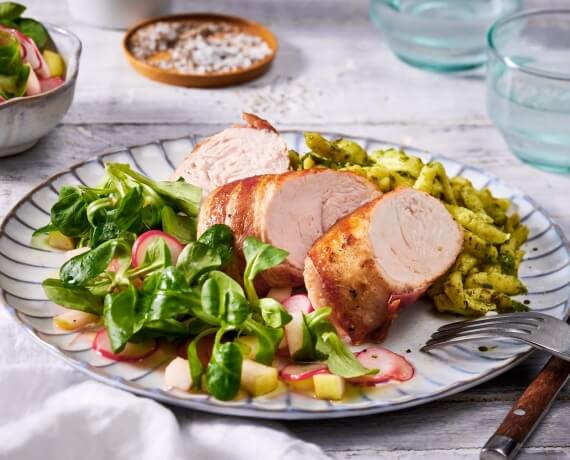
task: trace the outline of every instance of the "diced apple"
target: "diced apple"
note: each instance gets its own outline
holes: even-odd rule
[[[95,315],[75,310],[69,310],[54,317],[53,320],[55,326],[61,329],[72,331],[80,329],[90,324],[96,323],[99,319],[99,317]]]
[[[284,326],[285,334],[290,354],[293,359],[298,360],[306,360],[312,358],[313,350],[312,340],[310,336],[310,333],[305,323],[304,317],[301,312],[291,312],[292,320]]]
[[[52,247],[57,249],[66,250],[66,251],[71,250],[75,248],[75,244],[73,239],[65,235],[58,231],[51,231],[48,235],[48,244]]]
[[[253,396],[260,396],[271,392],[276,389],[278,382],[278,374],[277,369],[271,366],[267,366],[248,359],[245,359],[242,364],[241,381],[241,386]]]
[[[287,382],[293,391],[296,391],[304,393],[314,393],[315,389],[314,382],[313,378],[309,378],[303,380],[291,382]]]
[[[320,374],[312,376],[315,388],[315,394],[318,399],[333,400],[340,400],[343,398],[346,387],[344,379],[338,375],[330,374]]]
[[[50,72],[50,77],[63,77],[65,73],[65,63],[62,57],[59,53],[47,49],[43,51],[43,56],[46,62]]]
[[[169,363],[165,370],[165,383],[166,387],[178,389],[184,391],[189,391],[192,385],[192,381],[189,369],[189,365],[188,361],[180,357],[177,357]]]
[[[259,349],[259,339],[255,336],[241,336],[236,339],[236,342],[240,348],[244,357],[245,358],[253,360],[257,354]]]

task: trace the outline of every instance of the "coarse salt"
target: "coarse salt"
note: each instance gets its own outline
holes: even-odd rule
[[[193,73],[204,74],[218,72],[226,72],[248,68],[271,54],[271,50],[269,46],[261,37],[247,33],[235,25],[222,22],[160,21],[137,30],[131,37],[129,43],[129,49],[137,59],[142,60],[153,66],[182,73]]]

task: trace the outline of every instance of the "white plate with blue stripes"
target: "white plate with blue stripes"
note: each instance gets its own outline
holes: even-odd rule
[[[391,411],[423,404],[472,387],[504,372],[526,358],[530,351],[528,347],[507,341],[492,341],[456,345],[427,354],[418,350],[439,326],[456,318],[436,313],[428,300],[421,300],[401,313],[384,344],[389,349],[406,357],[415,366],[415,377],[408,381],[353,389],[344,400],[337,402],[322,401],[288,390],[284,386],[268,396],[222,402],[208,396],[164,390],[163,385],[163,370],[169,358],[159,353],[137,363],[115,362],[100,356],[91,350],[90,344],[80,333],[63,331],[53,326],[52,318],[61,308],[47,301],[40,283],[55,272],[63,261],[64,254],[31,245],[32,231],[48,223],[50,210],[62,185],[95,184],[102,175],[105,162],[126,162],[153,179],[164,180],[199,140],[198,135],[171,140],[167,140],[108,153],[76,165],[52,177],[32,190],[9,212],[0,230],[0,298],[15,321],[48,350],[94,379],[131,392],[167,403],[209,412],[241,416],[280,419],[312,419],[354,416]],[[524,246],[526,255],[520,269],[520,276],[528,288],[528,294],[520,297],[532,310],[540,311],[558,318],[567,318],[570,311],[570,252],[561,231],[533,200],[481,170],[412,148],[405,148],[408,152],[425,160],[436,159],[443,163],[450,176],[459,175],[466,177],[478,188],[487,187],[497,196],[511,198],[514,207],[530,230],[530,238]],[[395,146],[389,142],[353,138],[369,150]],[[289,146],[299,150],[303,139],[301,132],[284,132]]]

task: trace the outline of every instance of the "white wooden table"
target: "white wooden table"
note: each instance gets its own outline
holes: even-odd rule
[[[374,137],[421,147],[481,167],[527,192],[548,210],[570,235],[570,178],[544,173],[525,166],[512,156],[486,115],[484,79],[474,76],[466,78],[425,73],[400,63],[389,51],[383,39],[367,20],[367,0],[230,0],[178,2],[177,11],[215,11],[239,14],[264,22],[278,34],[281,46],[274,68],[264,78],[244,86],[215,90],[196,90],[171,87],[143,79],[128,67],[121,50],[122,32],[103,31],[76,24],[70,19],[64,0],[28,0],[30,16],[71,28],[83,41],[84,49],[74,105],[61,124],[32,150],[19,156],[0,160],[0,218],[33,185],[69,165],[106,150],[194,133],[209,133],[236,121],[244,110],[258,113],[282,129],[293,128],[333,131]],[[469,391],[423,407],[390,414],[353,419],[316,422],[291,422],[286,425],[299,436],[318,444],[337,459],[473,459],[517,397],[546,359],[537,352],[529,360],[501,377]],[[570,390],[566,388],[520,458],[570,458]]]

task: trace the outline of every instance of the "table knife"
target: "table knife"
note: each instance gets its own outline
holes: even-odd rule
[[[552,356],[545,366],[524,392],[511,409],[497,430],[484,446],[480,454],[480,460],[491,460],[514,459],[521,448],[546,414],[559,393],[568,381],[570,374],[570,362]]]

